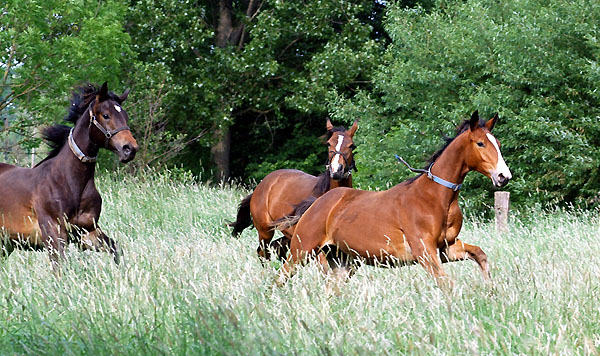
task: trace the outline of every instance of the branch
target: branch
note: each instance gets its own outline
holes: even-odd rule
[[[8,75],[12,66],[12,62],[15,52],[16,39],[13,39],[13,43],[12,43],[9,57],[7,65],[7,67],[3,76],[2,85],[3,86],[5,86],[8,78]]]
[[[278,59],[282,57],[285,52],[294,44],[302,38],[303,37],[298,37],[288,44],[280,53],[277,57]]]
[[[18,94],[14,95],[14,91],[9,94],[6,99],[1,102],[3,103],[0,103],[0,112],[13,102],[20,97],[29,93],[35,90],[46,83],[46,81],[43,81],[38,84],[33,86]]]
[[[154,161],[161,159],[166,156],[168,157],[173,153],[181,151],[184,147],[193,142],[196,141],[205,135],[207,131],[205,128],[204,130],[200,132],[197,136],[172,148],[160,155],[154,158],[147,162],[147,166],[148,165]]]

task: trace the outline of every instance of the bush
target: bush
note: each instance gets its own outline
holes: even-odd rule
[[[353,112],[363,115],[360,136],[365,140],[359,147],[359,185],[383,188],[413,175],[403,167],[398,167],[392,153],[398,153],[414,165],[419,165],[442,144],[441,135],[453,135],[453,128],[477,108],[484,118],[498,111],[501,119],[494,132],[502,144],[502,152],[515,177],[506,189],[512,192],[512,203],[519,205],[532,202],[555,203],[595,204],[599,186],[598,167],[600,162],[599,137],[600,95],[596,87],[600,76],[598,33],[597,23],[600,19],[600,3],[589,1],[529,1],[521,0],[506,2],[473,0],[463,2],[441,1],[430,11],[392,7],[388,12],[386,27],[392,42],[375,77],[375,92],[371,95],[362,94],[360,101],[336,103],[335,113],[343,118]],[[462,196],[475,206],[484,201],[491,202],[491,184],[481,175],[471,174],[467,178]]]

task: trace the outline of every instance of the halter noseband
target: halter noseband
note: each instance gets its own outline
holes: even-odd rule
[[[424,169],[417,169],[413,168],[405,161],[399,156],[395,154],[396,159],[407,166],[411,171],[418,173],[423,173],[427,174],[427,178],[435,182],[456,192],[462,187],[462,183],[458,184],[452,183],[432,174],[431,169],[434,163],[431,163],[426,170]]]
[[[330,170],[330,168],[331,164],[330,164],[332,157],[338,154],[342,157],[343,157],[345,164],[346,167],[344,172],[342,176],[342,179],[347,179],[352,173],[352,169],[357,170],[353,159],[348,165],[348,161],[346,156],[343,152],[339,151],[330,151],[329,159],[327,164],[326,165],[326,170]]]
[[[91,102],[88,108],[90,115],[90,122],[89,127],[91,127],[92,123],[105,135],[106,141],[105,140],[104,148],[108,148],[108,144],[111,139],[118,133],[125,130],[130,130],[130,128],[126,125],[120,128],[118,128],[114,130],[108,130],[101,125],[100,124],[97,120],[95,115],[93,113],[92,107],[94,103],[94,101]]]

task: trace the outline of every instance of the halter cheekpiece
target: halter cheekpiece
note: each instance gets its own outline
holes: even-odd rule
[[[413,168],[405,161],[399,156],[395,154],[396,159],[407,166],[411,171],[418,173],[425,173],[427,176],[427,178],[435,182],[456,192],[462,187],[462,183],[458,184],[452,183],[432,174],[431,170],[433,163],[430,164],[427,169],[417,169]]]
[[[93,124],[104,134],[106,139],[105,141],[104,148],[108,148],[108,144],[111,138],[115,136],[118,133],[125,130],[130,130],[130,129],[127,125],[117,129],[113,130],[108,130],[101,125],[100,124],[97,120],[95,115],[93,113],[92,106],[94,102],[93,100],[88,109],[90,114],[90,122],[89,127]]]

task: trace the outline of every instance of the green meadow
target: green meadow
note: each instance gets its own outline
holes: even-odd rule
[[[474,217],[466,221],[461,236],[464,241],[481,246],[489,257],[493,281],[485,283],[475,262],[467,261],[444,265],[455,282],[454,290],[441,290],[420,266],[385,269],[362,266],[348,282],[323,275],[314,262],[304,267],[281,289],[274,286],[279,263],[261,264],[256,255],[256,231],[247,229],[238,240],[230,237],[226,222],[234,218],[238,202],[249,190],[235,186],[214,187],[183,178],[174,179],[168,174],[149,173],[133,177],[102,174],[97,181],[104,200],[100,226],[120,243],[124,254],[123,263],[117,267],[107,253],[81,252],[72,245],[58,275],[51,272],[47,252],[17,251],[0,264],[0,354],[73,355],[190,355],[383,355],[412,354],[469,355],[528,354],[597,355],[600,349],[600,245],[598,241],[600,223],[597,211],[534,211],[513,217],[508,234],[497,236],[492,221]]]

